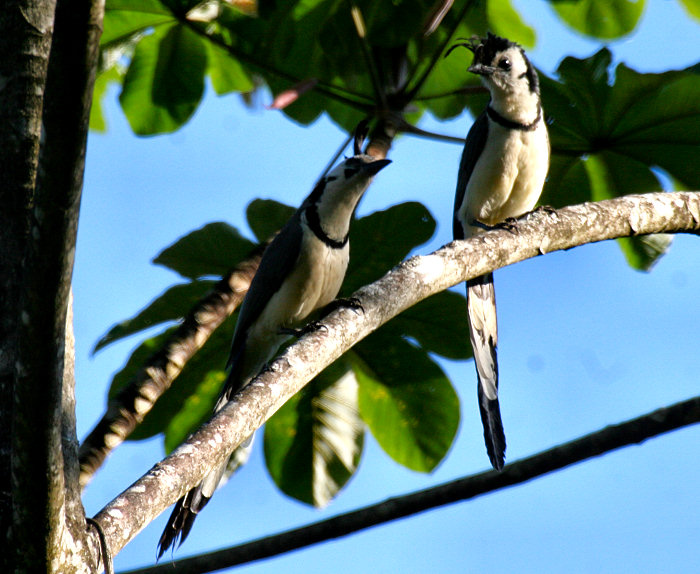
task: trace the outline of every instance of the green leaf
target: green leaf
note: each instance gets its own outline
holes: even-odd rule
[[[679,0],[681,4],[689,16],[693,17],[697,20],[700,20],[700,0]]]
[[[93,93],[93,99],[90,111],[90,129],[95,132],[104,133],[107,131],[107,124],[102,105],[102,101],[106,95],[111,84],[121,82],[122,77],[117,66],[113,66],[98,74],[96,78]]]
[[[435,228],[435,221],[428,210],[422,204],[415,202],[407,202],[368,215],[353,222],[350,233],[350,260],[345,281],[341,292],[347,296],[362,286],[376,280],[401,261],[415,248],[432,238]]]
[[[215,285],[215,281],[198,281],[189,283],[177,285],[170,287],[152,301],[134,317],[116,324],[110,328],[108,332],[99,339],[92,352],[94,353],[114,342],[146,329],[153,327],[163,322],[179,320]]]
[[[200,102],[204,89],[204,77],[207,65],[207,55],[206,48],[199,36],[186,27],[179,25],[168,25],[157,28],[152,34],[145,37],[137,44],[131,63],[125,77],[120,102],[133,131],[141,136],[175,131],[191,117]]]
[[[674,237],[669,234],[654,234],[645,236],[625,238],[621,238],[617,240],[630,266],[638,270],[645,271],[650,271],[657,262],[659,258],[669,250]]]
[[[653,173],[648,170],[647,166],[623,156],[610,152],[603,152],[587,157],[583,164],[587,174],[593,200],[598,201],[622,195],[625,188],[630,186],[642,193],[657,190],[660,184]],[[671,241],[670,236],[664,235],[654,236],[622,238],[618,241],[630,265],[634,268],[649,271],[658,258],[666,252],[670,246]]]
[[[353,365],[359,385],[359,404],[361,416],[384,451],[397,462],[413,470],[427,472],[433,470],[445,456],[456,434],[459,421],[459,400],[450,382],[438,365],[423,352],[400,338],[387,336],[378,331],[355,346],[351,352],[354,356]]]
[[[549,0],[553,7],[563,21],[575,30],[589,36],[601,39],[614,39],[628,34],[634,30],[645,8],[645,0]]]
[[[323,508],[333,499],[352,476],[357,468],[363,448],[364,425],[358,413],[357,396],[357,382],[353,373],[342,360],[330,366],[283,406],[265,425],[264,446],[266,462],[269,473],[280,489],[288,495],[302,502]]]
[[[550,124],[549,129],[553,155],[541,203],[557,206],[586,201],[612,198],[627,194],[661,190],[662,186],[651,167],[658,166],[674,180],[691,189],[700,187],[700,173],[694,165],[700,142],[700,76],[690,71],[673,71],[660,74],[641,74],[621,64],[616,67],[612,81],[610,72],[611,54],[606,48],[587,59],[566,58],[558,68],[559,82],[542,76],[543,105]],[[666,239],[631,238],[620,242],[630,264],[639,269],[649,269],[669,245]]]
[[[223,370],[206,372],[201,381],[182,404],[180,409],[170,418],[165,429],[164,444],[166,454],[170,453],[176,448],[194,431],[212,416],[213,407],[217,399],[226,378],[226,374]],[[149,433],[156,434],[158,431]],[[158,418],[163,420],[163,416]]]
[[[129,438],[133,440],[140,440],[164,432],[164,441],[167,449],[173,448],[211,417],[213,408],[220,389],[216,384],[223,384],[225,363],[229,351],[237,314],[227,319],[185,365],[170,387],[160,398],[153,408],[145,417],[142,423]]]
[[[466,71],[473,56],[466,50],[460,50],[445,58],[443,54],[439,54],[431,73],[418,92],[417,102],[439,119],[448,119],[461,114],[467,106],[472,110],[482,111],[488,99],[485,89],[483,96],[467,95],[457,92],[464,88],[471,88],[479,86],[478,77]],[[488,29],[520,43],[529,48],[535,43],[535,31],[525,24],[509,2],[506,0],[497,2],[485,2],[477,3],[468,10],[467,17],[460,21],[451,37],[455,44],[458,38],[468,38],[474,35],[484,35]],[[409,61],[420,72],[414,76],[419,78],[428,61],[445,43],[449,29],[455,25],[454,18],[458,17],[463,2],[455,2],[438,29],[428,38],[418,37],[414,39],[416,51],[409,50]]]
[[[249,226],[258,240],[262,242],[269,239],[286,224],[296,210],[294,208],[272,200],[268,200],[256,199],[249,204],[246,211],[246,215]]]
[[[221,95],[233,92],[250,92],[254,90],[255,86],[253,82],[243,68],[239,61],[219,46],[211,42],[207,42],[208,68],[208,73],[212,82],[212,86],[217,94]]]
[[[484,108],[489,98],[485,89],[482,97],[476,97],[455,92],[464,88],[473,88],[480,85],[478,77],[467,71],[473,56],[466,50],[459,49],[445,57],[442,53],[436,61],[433,69],[417,94],[417,101],[439,119],[446,119],[460,115],[468,104]],[[489,28],[485,10],[484,3],[479,3],[475,8],[474,12],[470,11],[470,18],[459,24],[451,38],[466,38],[481,34]],[[441,48],[447,39],[447,30],[457,9],[454,5],[444,22],[428,40],[430,45],[425,52],[430,53]],[[414,64],[420,71],[425,67],[426,61],[420,57],[420,51],[415,58]]]
[[[383,336],[402,337],[408,337],[416,340],[423,350],[436,353],[442,356],[452,359],[466,359],[472,356],[467,320],[466,305],[466,299],[463,295],[450,291],[443,291],[424,300],[403,312],[381,328]]]
[[[167,267],[185,277],[194,279],[205,276],[214,276],[221,277],[225,275],[240,261],[245,258],[255,246],[251,241],[242,237],[237,229],[224,222],[214,222],[206,225],[180,238],[174,243],[162,251],[154,258],[153,263]]]
[[[526,48],[534,48],[536,41],[536,34],[533,28],[524,23],[518,12],[513,8],[512,4],[509,0],[487,1],[486,6],[489,28],[496,34],[509,39],[522,45]]]
[[[171,10],[158,0],[106,0],[103,27],[104,31],[99,42],[104,46],[116,42],[120,42],[135,34],[143,33],[149,28],[169,23],[175,23],[176,20]]]

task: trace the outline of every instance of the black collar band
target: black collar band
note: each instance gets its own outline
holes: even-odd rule
[[[537,127],[542,117],[541,106],[538,105],[537,114],[536,118],[532,123],[528,124],[521,123],[510,120],[504,117],[497,112],[489,105],[486,110],[488,115],[491,120],[508,129],[523,131],[534,131]]]
[[[306,221],[308,226],[318,239],[330,248],[333,249],[341,249],[348,243],[349,235],[347,235],[341,240],[334,239],[328,236],[321,226],[317,206],[314,204],[310,204],[306,210]]]

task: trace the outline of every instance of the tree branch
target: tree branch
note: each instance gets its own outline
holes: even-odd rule
[[[596,203],[587,203],[554,211],[540,209],[520,219],[515,230],[497,228],[465,241],[455,241],[429,255],[413,257],[399,265],[379,280],[355,293],[362,303],[364,313],[358,314],[346,309],[338,309],[324,318],[326,329],[310,333],[291,346],[260,375],[182,445],[98,513],[95,519],[102,525],[112,550],[115,554],[156,516],[201,480],[208,469],[221,463],[226,456],[317,374],[358,341],[398,314],[421,300],[456,284],[513,263],[545,253],[618,237],[656,233],[700,232],[700,192],[679,192],[628,196]]]
[[[214,571],[275,556],[325,541],[346,536],[355,532],[457,502],[469,500],[490,492],[523,483],[552,472],[617,449],[634,444],[638,444],[664,433],[700,422],[700,397],[696,397],[619,424],[612,425],[574,440],[507,465],[502,472],[489,471],[469,476],[430,488],[393,498],[324,520],[245,543],[240,545],[151,567],[128,571],[120,574],[197,574]]]
[[[85,486],[102,464],[111,451],[124,441],[142,421],[163,393],[168,390],[187,362],[204,344],[212,333],[240,304],[256,271],[266,244],[261,244],[242,262],[216,285],[184,318],[182,323],[168,339],[164,346],[151,356],[128,384],[115,396],[109,399],[106,412],[80,446],[80,485]]]

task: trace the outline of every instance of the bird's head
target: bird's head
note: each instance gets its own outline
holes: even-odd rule
[[[452,46],[446,55],[458,47],[465,47],[474,53],[474,60],[467,70],[480,76],[484,84],[489,90],[493,98],[517,96],[531,94],[539,95],[539,83],[537,74],[520,45],[507,39],[495,35],[489,32],[485,38],[473,37],[467,41],[458,43]]]

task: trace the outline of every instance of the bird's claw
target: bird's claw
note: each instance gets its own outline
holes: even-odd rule
[[[470,222],[470,226],[479,228],[485,231],[490,231],[494,230],[501,229],[514,233],[518,233],[518,219],[513,217],[509,217],[504,220],[500,222],[493,224],[488,224],[481,221],[475,219]]]
[[[327,330],[327,327],[322,323],[318,321],[311,321],[303,327],[299,328],[287,328],[283,327],[278,330],[280,334],[293,336],[298,339],[307,334],[315,332],[321,330]]]
[[[349,297],[347,298],[339,298],[329,303],[325,309],[326,314],[330,313],[330,312],[341,308],[345,308],[350,309],[356,312],[360,311],[364,313],[364,309],[361,302],[359,298],[355,297]]]

